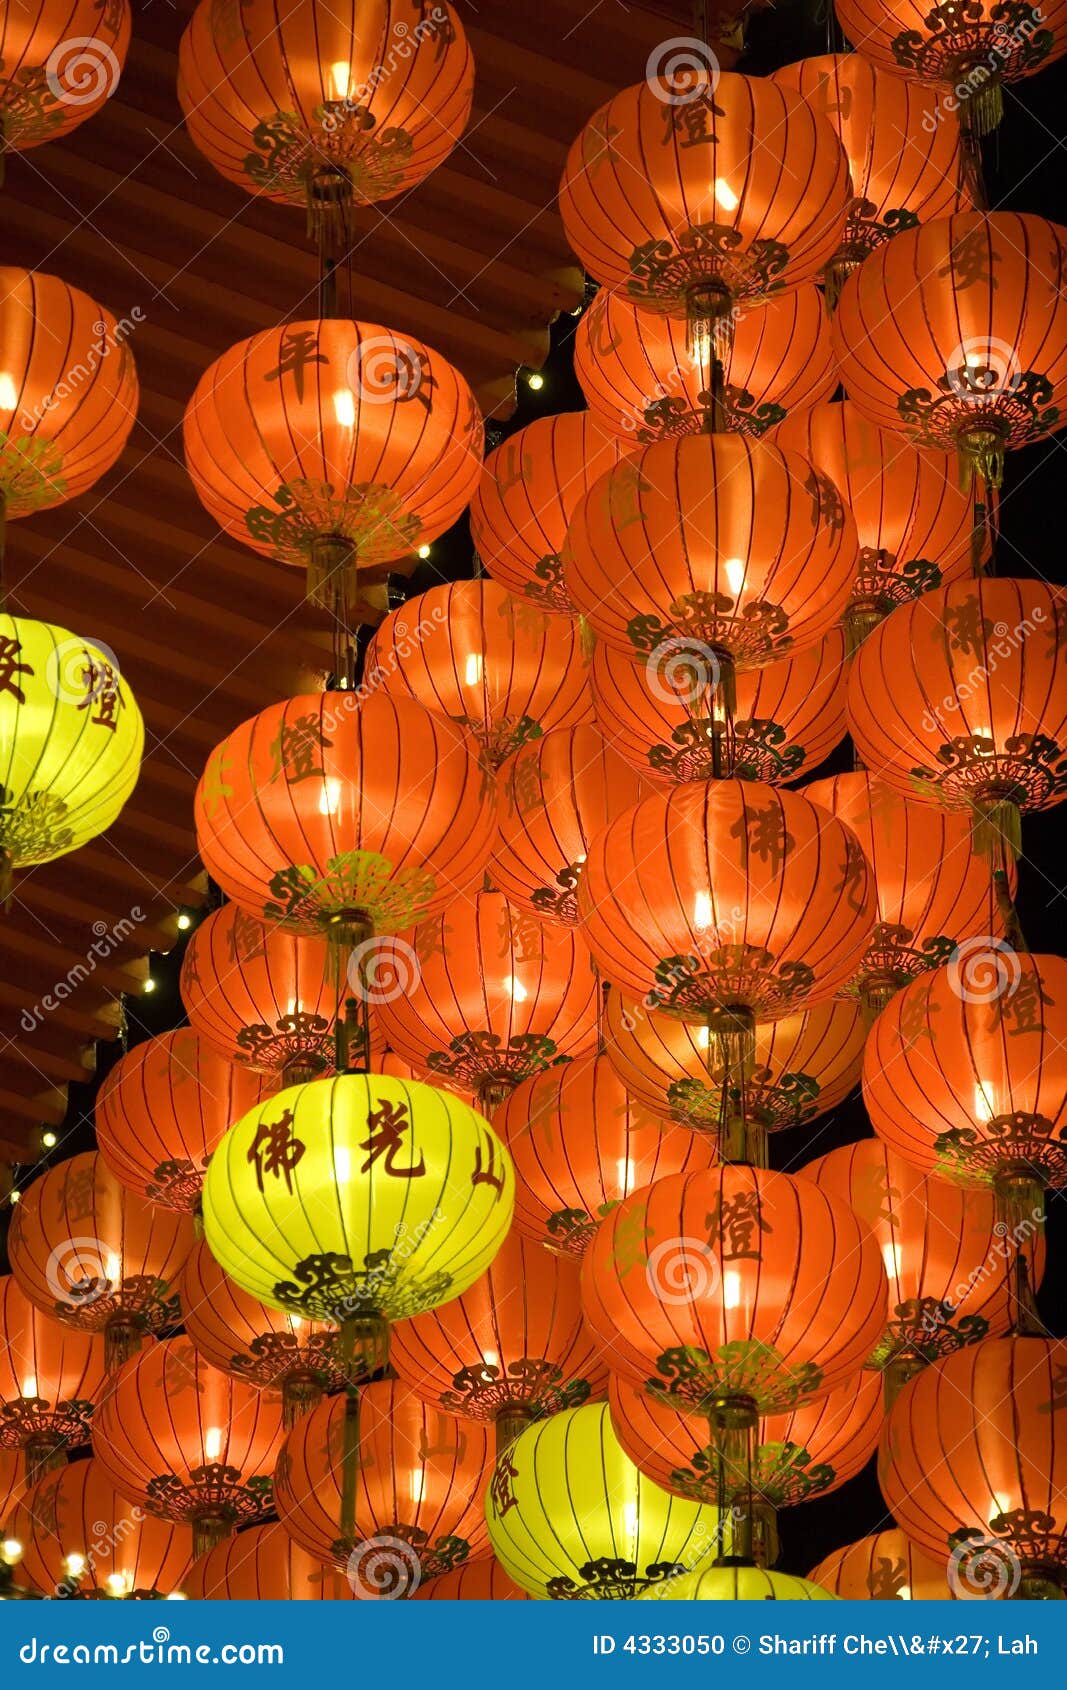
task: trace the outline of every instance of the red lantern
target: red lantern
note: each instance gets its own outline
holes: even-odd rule
[[[719,1401],[743,1399],[761,1414],[784,1413],[822,1397],[856,1376],[884,1330],[887,1284],[877,1243],[848,1206],[808,1181],[743,1165],[725,1164],[706,1171],[674,1175],[638,1191],[613,1208],[602,1223],[583,1263],[583,1296],[588,1320],[610,1370],[685,1413],[709,1415]]]
[[[209,916],[194,930],[185,952],[180,981],[183,1005],[196,1034],[229,1062],[272,1076],[288,1086],[333,1069],[338,993],[328,945],[317,936],[300,937],[259,921],[231,902]]]
[[[167,1598],[180,1587],[192,1557],[192,1536],[187,1526],[158,1519],[129,1504],[99,1460],[78,1461],[45,1476],[24,1499],[9,1522],[9,1530],[25,1547],[19,1573],[47,1598]]]
[[[543,920],[577,926],[577,886],[591,837],[648,791],[629,765],[609,747],[594,726],[582,724],[538,737],[517,751],[501,769],[499,781],[500,829],[487,872],[511,903]]]
[[[413,700],[425,708],[462,724],[476,738],[487,766],[495,768],[523,744],[545,732],[591,719],[592,705],[580,652],[578,627],[573,620],[548,615],[510,595],[495,582],[478,579],[432,588],[387,617],[375,632],[365,657],[365,688]]]
[[[878,917],[851,987],[867,1005],[877,1009],[921,971],[940,965],[977,935],[1001,932],[1004,926],[996,905],[990,861],[974,850],[970,821],[965,816],[906,801],[887,784],[862,770],[806,784],[803,794],[842,821],[858,837],[872,871]]]
[[[539,608],[571,616],[575,612],[564,582],[561,554],[568,524],[576,504],[600,476],[620,460],[626,449],[591,412],[570,412],[535,420],[489,453],[470,505],[471,532],[478,555],[494,580],[515,595],[529,600]]]
[[[488,1547],[482,1495],[492,1467],[488,1430],[421,1404],[406,1387],[385,1380],[363,1388],[356,1397],[325,1400],[290,1431],[279,1460],[275,1480],[278,1512],[290,1536],[318,1560],[344,1568],[357,1595],[387,1598],[412,1594],[420,1585],[452,1569]]]
[[[808,1577],[839,1598],[850,1600],[934,1600],[967,1599],[967,1592],[950,1588],[944,1563],[926,1555],[896,1527],[862,1539],[833,1552],[817,1564]]]
[[[710,339],[687,350],[685,327],[677,320],[634,307],[612,289],[601,289],[581,317],[574,338],[575,371],[591,411],[624,441],[645,445],[662,438],[726,428],[757,437],[786,417],[830,397],[838,383],[824,304],[818,289],[807,286],[737,314],[732,344],[725,350],[721,373],[712,371]]]
[[[327,691],[274,705],[240,726],[213,751],[196,793],[195,811],[198,844],[205,867],[226,893],[250,913],[303,934],[326,932],[342,943],[358,943],[371,931],[396,931],[439,911],[478,877],[489,855],[496,826],[494,794],[467,731],[404,698]]]
[[[184,1338],[159,1342],[125,1364],[96,1417],[93,1436],[94,1456],[121,1494],[161,1519],[193,1525],[193,1555],[200,1555],[231,1533],[237,1524],[260,1520],[271,1511],[271,1476],[283,1439],[281,1402],[208,1366]]]
[[[733,722],[728,729],[711,664],[680,639],[675,652],[641,666],[602,642],[595,647],[591,665],[593,699],[598,728],[614,749],[642,774],[657,782],[704,781],[720,777],[731,758],[736,777],[778,784],[815,769],[843,738],[846,731],[844,690],[845,642],[842,630],[836,629],[799,653],[737,675]]]
[[[0,1277],[0,1326],[5,1342],[0,1358],[0,1448],[23,1450],[28,1482],[33,1483],[46,1468],[63,1462],[67,1450],[89,1442],[91,1415],[105,1384],[106,1372],[103,1340],[87,1332],[75,1332],[47,1316],[29,1301],[12,1275]]]
[[[509,1148],[516,1170],[514,1225],[521,1235],[561,1253],[582,1256],[595,1235],[599,1221],[632,1191],[670,1174],[709,1166],[717,1156],[716,1146],[651,1115],[623,1090],[608,1053],[594,1051],[544,1071],[518,1084],[493,1115],[493,1125]]]
[[[393,966],[398,981],[408,980],[407,992],[384,995],[378,1011],[390,1044],[432,1081],[438,1073],[474,1091],[483,1109],[494,1106],[520,1080],[589,1047],[596,1038],[597,983],[581,938],[567,927],[544,925],[509,904],[499,893],[485,892],[455,901],[441,916],[421,924],[409,937],[383,942],[380,949],[381,967]]]
[[[1043,218],[1009,212],[961,214],[905,231],[874,253],[846,282],[831,326],[842,381],[851,400],[876,424],[901,433],[915,445],[951,453],[993,485],[1000,486],[1005,452],[1046,436],[1067,422],[1067,301],[1061,288],[1067,262],[1067,233]]]
[[[74,499],[91,487],[119,458],[136,417],[139,394],[136,372],[127,339],[132,330],[127,318],[120,325],[100,303],[56,277],[13,267],[0,267],[0,513],[15,519]],[[3,70],[0,74],[0,113],[4,145],[19,147],[19,124],[9,129],[10,113],[4,109],[11,94],[9,42],[29,29],[32,42],[35,17],[44,30],[48,11],[40,7],[23,22],[5,12],[3,31]],[[84,47],[89,78],[92,50],[106,48],[106,26],[97,13],[93,40],[60,42],[58,64],[73,63],[78,47]],[[129,10],[121,0],[122,52],[129,39]],[[74,120],[80,121],[76,106],[60,105]],[[79,10],[85,0],[70,0]]]
[[[510,1579],[501,1564],[494,1558],[484,1558],[471,1561],[448,1573],[444,1573],[413,1593],[413,1598],[417,1600],[529,1600],[529,1594]]]
[[[182,1594],[194,1600],[274,1601],[285,1600],[352,1600],[355,1594],[344,1576],[309,1554],[288,1535],[283,1525],[277,1522],[250,1527],[216,1545],[194,1563],[182,1580]]]
[[[114,1177],[98,1154],[89,1152],[57,1164],[24,1189],[12,1219],[8,1240],[9,1261],[16,1282],[32,1303],[67,1326],[104,1334],[108,1366],[117,1365],[136,1349],[144,1333],[173,1325],[181,1318],[176,1282],[195,1235],[191,1216],[138,1203]]]
[[[4,16],[0,81],[0,128],[5,148],[21,152],[65,135],[94,115],[116,89],[132,36],[129,0],[113,0],[104,8],[95,0],[47,0],[31,9],[13,8]]]
[[[631,1098],[655,1114],[695,1132],[718,1135],[731,1117],[743,1108],[746,1121],[767,1132],[787,1129],[812,1121],[840,1104],[859,1082],[866,1027],[859,1004],[834,999],[773,1022],[756,1022],[754,1060],[743,1086],[720,1064],[709,1029],[629,1003],[615,991],[608,994],[605,1022],[607,1058]]]
[[[180,1028],[138,1044],[118,1061],[99,1090],[96,1113],[97,1139],[104,1164],[128,1190],[160,1207],[186,1213],[198,1210],[204,1173],[210,1156],[229,1127],[273,1090],[271,1083],[232,1064],[189,1028]]]

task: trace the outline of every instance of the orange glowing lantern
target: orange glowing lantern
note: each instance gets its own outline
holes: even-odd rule
[[[194,1563],[181,1581],[181,1590],[187,1598],[197,1600],[269,1601],[292,1600],[353,1600],[354,1593],[346,1579],[335,1568],[326,1567],[291,1538],[281,1523],[255,1525],[216,1545]]]
[[[34,1483],[46,1468],[64,1462],[66,1449],[89,1443],[91,1414],[107,1380],[102,1338],[63,1326],[30,1303],[12,1275],[0,1277],[0,1329],[5,1337],[0,1359],[0,1448],[23,1450],[28,1483]]]
[[[577,886],[591,837],[648,791],[629,764],[613,751],[595,727],[584,723],[537,738],[517,751],[501,769],[499,781],[500,828],[487,873],[511,903],[540,919],[577,926]]]
[[[192,1557],[192,1535],[187,1526],[158,1519],[129,1504],[99,1460],[78,1461],[45,1476],[25,1498],[9,1522],[9,1530],[25,1547],[19,1573],[42,1594],[62,1598],[165,1598],[179,1589]]]
[[[716,1146],[649,1113],[624,1090],[608,1054],[593,1051],[520,1082],[495,1112],[492,1121],[511,1153],[516,1168],[515,1229],[525,1237],[562,1253],[582,1256],[595,1235],[599,1221],[632,1191],[673,1173],[708,1167],[717,1157]]]
[[[580,654],[578,625],[571,619],[546,615],[532,605],[512,597],[496,582],[479,579],[432,588],[388,616],[375,632],[365,658],[364,687],[413,701],[466,727],[479,744],[486,765],[494,768],[530,739],[592,718],[592,703]]]
[[[529,1600],[530,1595],[513,1581],[495,1557],[473,1560],[435,1578],[412,1594],[415,1600]]]
[[[279,1459],[275,1480],[278,1512],[289,1535],[318,1560],[344,1568],[358,1596],[409,1596],[421,1584],[460,1565],[487,1547],[483,1492],[493,1466],[488,1429],[424,1405],[404,1386],[385,1381],[368,1385],[355,1396],[324,1401],[291,1430]]]
[[[568,524],[576,504],[602,474],[619,462],[627,448],[590,412],[570,412],[535,420],[489,453],[470,505],[471,534],[478,554],[492,578],[517,597],[528,599],[540,609],[571,615],[575,613],[563,579],[561,553]]]
[[[567,927],[543,924],[509,904],[498,892],[485,892],[453,902],[440,916],[424,922],[408,936],[381,943],[382,968],[393,964],[397,981],[408,981],[407,990],[384,993],[378,1012],[390,1044],[431,1080],[439,1074],[475,1091],[480,1109],[493,1108],[517,1082],[589,1047],[596,1039],[597,983],[580,935]]]
[[[176,1338],[157,1343],[126,1363],[94,1420],[93,1447],[95,1458],[120,1494],[160,1519],[193,1525],[193,1554],[198,1556],[230,1534],[238,1523],[256,1522],[272,1511],[271,1476],[283,1439],[282,1402],[207,1365],[186,1339]]]
[[[709,340],[687,350],[685,327],[679,321],[631,305],[614,290],[601,289],[581,318],[574,339],[575,372],[592,412],[624,441],[645,445],[659,439],[725,428],[758,437],[785,418],[831,397],[838,380],[829,339],[828,322],[821,294],[810,285],[737,314],[732,345],[726,349],[720,379],[713,382]]]
[[[846,731],[844,691],[845,639],[841,629],[834,629],[816,644],[764,667],[737,675],[733,722],[728,730],[724,708],[717,696],[712,664],[680,640],[674,653],[640,666],[602,642],[596,645],[591,662],[591,679],[597,726],[613,748],[642,774],[657,782],[703,781],[721,776],[730,760],[736,777],[778,784],[815,769],[843,738]]]
[[[359,943],[372,931],[396,931],[439,911],[477,878],[490,853],[496,825],[494,794],[468,731],[405,698],[329,692],[292,699],[267,709],[238,728],[213,751],[197,791],[195,810],[198,844],[205,867],[229,897],[258,918],[283,924],[298,934],[325,932],[343,943]]]
[[[965,1593],[950,1588],[944,1556],[938,1561],[925,1554],[897,1528],[891,1528],[834,1551],[814,1567],[807,1577],[843,1600],[936,1600],[965,1599]]]
[[[268,1081],[231,1063],[188,1027],[144,1041],[121,1058],[101,1085],[96,1108],[97,1140],[103,1162],[125,1188],[156,1206],[186,1213],[198,1210],[207,1161],[229,1127],[271,1091]]]
[[[23,151],[65,135],[98,112],[118,85],[131,37],[131,12],[129,0],[113,0],[104,8],[95,0],[49,0],[30,9],[13,8],[4,16],[0,78],[0,136],[5,150]]]

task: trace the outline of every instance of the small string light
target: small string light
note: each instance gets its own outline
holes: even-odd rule
[[[526,379],[528,387],[534,392],[542,390],[545,384],[543,375],[539,372],[533,371],[528,373]]]
[[[428,545],[424,545],[418,548],[417,555],[419,559],[426,560],[431,556],[431,547]]]
[[[41,1144],[46,1149],[54,1148],[58,1142],[57,1134],[51,1130],[47,1130],[41,1133]]]
[[[177,926],[180,931],[186,931],[190,929],[192,925],[192,917],[187,911],[179,911],[177,918]]]

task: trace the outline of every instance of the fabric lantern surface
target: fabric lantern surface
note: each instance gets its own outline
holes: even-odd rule
[[[113,1366],[137,1348],[143,1334],[177,1324],[181,1316],[176,1283],[195,1236],[192,1216],[139,1203],[114,1177],[99,1154],[87,1151],[55,1165],[22,1190],[8,1234],[8,1253],[13,1276],[30,1302],[65,1325],[104,1335],[108,1363]]]
[[[1015,1313],[1006,1272],[1006,1252],[992,1195],[987,1191],[966,1191],[924,1174],[878,1139],[865,1139],[815,1158],[798,1170],[800,1177],[812,1179],[823,1191],[846,1202],[872,1232],[880,1248],[889,1286],[887,1325],[867,1365],[886,1368],[903,1380],[924,1363],[955,1349],[1007,1331]]]
[[[496,582],[479,579],[434,587],[387,616],[373,635],[365,658],[364,687],[411,699],[427,709],[461,724],[478,743],[485,764],[492,769],[530,740],[592,718],[592,702],[580,654],[579,631],[574,620],[543,614],[537,607],[513,597]],[[421,636],[411,636],[411,624],[416,616]]]
[[[27,1491],[26,1464],[20,1451],[0,1446],[0,1522],[7,1522],[13,1509]]]
[[[616,753],[593,724],[581,723],[571,728],[555,730],[521,747],[501,768],[499,779],[499,833],[487,870],[493,884],[515,905],[540,919],[577,926],[577,886],[591,837],[650,791],[627,761]]]
[[[131,1506],[100,1461],[77,1461],[46,1475],[24,1499],[8,1523],[10,1532],[25,1545],[19,1574],[45,1597],[165,1598],[180,1588],[192,1557],[192,1535],[188,1526],[157,1518]]]
[[[128,0],[113,0],[103,9],[96,0],[49,0],[33,9],[13,8],[6,12],[0,37],[0,127],[6,148],[23,151],[67,134],[101,109],[118,84],[131,38],[131,9]]]
[[[906,1385],[884,1424],[878,1466],[879,1483],[887,1505],[910,1541],[947,1568],[950,1586],[993,1599],[1060,1598],[1067,1583],[1065,1516],[1067,1509],[1067,1457],[1061,1431],[1065,1406],[1062,1386],[1067,1349],[1063,1343],[1038,1337],[994,1338],[945,1356]]]
[[[744,1018],[775,1020],[833,995],[852,978],[867,944],[875,910],[873,878],[858,840],[845,825],[796,793],[753,782],[724,780],[683,785],[647,799],[622,815],[593,840],[578,889],[582,933],[603,976],[627,996],[689,1020],[735,1024]]]
[[[337,1397],[319,1404],[290,1431],[279,1459],[275,1480],[278,1513],[288,1533],[299,1545],[322,1562],[343,1568],[357,1596],[392,1599],[413,1594],[420,1586],[483,1553],[487,1545],[483,1495],[491,1470],[490,1434],[484,1426],[460,1420],[421,1403],[407,1388],[391,1380],[366,1385],[358,1394],[358,1443],[351,1455],[351,1470],[357,1474],[349,1522],[345,1522],[346,1417],[353,1413],[351,1401]]]
[[[474,64],[458,13],[445,3],[412,18],[413,8],[402,0],[374,0],[372,5],[303,0],[281,7],[273,0],[246,0],[234,14],[219,0],[200,0],[181,42],[177,91],[189,132],[197,148],[223,176],[252,195],[292,204],[375,203],[409,192],[446,158],[459,141],[469,117],[474,80]]]
[[[819,405],[785,422],[773,435],[774,443],[807,459],[836,486],[856,521],[859,540],[859,562],[845,621],[860,635],[896,605],[972,572],[974,512],[971,497],[960,487],[957,467],[944,453],[917,450],[898,434],[869,421],[850,399]]]
[[[1035,1232],[1042,1217],[1041,1188],[1067,1186],[1067,961],[1054,955],[1022,954],[989,942],[962,950],[949,965],[923,975],[892,1000],[873,1025],[864,1055],[863,1097],[877,1134],[891,1149],[922,1170],[968,1187],[991,1186],[1008,1209],[1021,1204],[1018,1224]]]
[[[281,1522],[253,1526],[215,1546],[195,1561],[181,1581],[182,1594],[192,1600],[265,1601],[308,1600],[352,1600],[355,1595],[344,1575],[312,1556],[290,1537]]]
[[[451,526],[467,505],[480,473],[484,430],[477,404],[464,378],[437,352],[379,325],[337,318],[285,323],[234,345],[204,372],[187,407],[184,422],[185,462],[201,503],[226,533],[267,557],[306,568],[310,594],[331,603],[350,591],[354,578],[363,584],[381,581],[405,557],[413,568],[416,552]]]
[[[598,985],[580,934],[562,925],[541,923],[494,891],[457,899],[442,914],[420,924],[412,933],[381,944],[380,967],[409,982],[407,992],[384,994],[378,1011],[391,1045],[433,1081],[437,1075],[473,1089],[483,1109],[493,1109],[516,1083],[554,1063],[587,1050],[596,1040]]]
[[[485,1275],[459,1297],[399,1325],[391,1341],[390,1362],[400,1381],[429,1405],[465,1419],[495,1423],[498,1453],[524,1425],[602,1394],[607,1379],[594,1343],[584,1326],[578,1266],[513,1233],[504,1242]]]
[[[513,1581],[493,1556],[467,1562],[459,1567],[432,1580],[413,1593],[415,1600],[473,1600],[477,1601],[530,1600],[529,1594]]]
[[[514,1179],[510,1157],[486,1122],[455,1096],[415,1082],[352,1074],[285,1090],[232,1126],[212,1159],[204,1189],[204,1235],[214,1259],[244,1291],[284,1313],[362,1325],[371,1345],[385,1345],[387,1322],[424,1311],[460,1294],[487,1269],[508,1231],[512,1215]]]
[[[1032,12],[1024,8],[1004,14],[996,0],[973,0],[964,8],[942,0],[931,8],[926,0],[834,0],[838,24],[861,55],[890,72],[940,87],[945,108],[958,110],[961,123],[980,136],[998,124],[1003,104],[1002,82],[1014,82],[1035,72],[1067,50],[1067,7],[1057,0]],[[953,95],[956,108],[947,106]]]
[[[927,1555],[908,1539],[902,1531],[895,1527],[877,1533],[831,1552],[810,1571],[809,1578],[844,1600],[935,1600],[966,1599],[966,1592],[954,1591],[949,1584],[944,1558],[937,1560]]]
[[[561,553],[568,523],[576,504],[602,474],[619,462],[627,449],[592,412],[569,412],[533,420],[489,453],[470,505],[471,534],[477,553],[492,578],[511,593],[544,610],[573,616],[574,608],[564,583]]]
[[[486,1517],[494,1554],[509,1576],[534,1598],[625,1600],[687,1568],[714,1551],[720,1536],[719,1511],[665,1493],[633,1465],[614,1433],[607,1404],[595,1403],[565,1410],[523,1431],[498,1460],[486,1496]]]
[[[468,731],[409,701],[375,692],[362,699],[355,693],[329,692],[295,698],[268,708],[236,729],[211,754],[194,800],[197,838],[203,864],[228,896],[258,919],[281,923],[299,934],[324,932],[352,945],[366,939],[369,930],[396,931],[440,909],[477,878],[491,851],[496,825],[495,796]]]
[[[568,241],[590,274],[633,304],[691,320],[701,331],[724,320],[733,304],[757,301],[815,279],[840,242],[851,196],[847,160],[832,127],[798,96],[768,80],[727,73],[712,78],[699,72],[673,80],[651,77],[614,95],[586,124],[569,151],[560,190],[560,209]]]
[[[806,286],[738,313],[723,363],[720,394],[712,380],[710,340],[688,350],[684,324],[632,305],[612,289],[600,289],[580,318],[574,337],[575,372],[591,411],[624,442],[645,446],[659,439],[723,428],[758,437],[788,416],[829,398],[838,383],[822,296],[814,286]]]
[[[120,457],[136,416],[139,396],[136,368],[127,341],[141,316],[118,323],[110,311],[88,295],[49,274],[4,265],[0,270],[0,507],[7,518],[17,518],[63,503],[87,491]],[[13,14],[5,15],[0,42],[4,70],[0,75],[0,123],[6,147],[19,147],[19,124],[11,128],[9,36],[27,27]],[[92,77],[91,54],[104,51],[106,25],[97,11],[92,41],[68,40],[60,46],[54,78],[63,79],[63,62],[72,63],[80,46],[84,47],[87,79]],[[126,42],[129,38],[130,17],[126,0],[121,0]],[[34,15],[43,24],[50,8],[42,5]]]
[[[605,643],[596,644],[590,667],[596,725],[613,748],[644,776],[659,784],[719,779],[730,756],[735,777],[778,785],[814,770],[844,737],[846,730],[844,689],[845,641],[840,628],[799,652],[736,676],[732,745],[725,754],[721,741],[726,735],[725,714],[717,697],[717,673],[682,637],[663,661],[654,652],[642,666]]]
[[[849,728],[865,766],[907,797],[991,818],[1016,845],[1018,821],[1012,824],[1006,809],[1023,812],[1059,803],[1067,793],[1067,697],[1060,678],[1067,635],[1067,592],[1039,581],[1001,579],[960,580],[899,608],[865,640],[855,659],[848,683]]]
[[[271,1092],[271,1082],[232,1064],[190,1028],[181,1028],[144,1041],[123,1055],[104,1081],[97,1096],[96,1129],[100,1154],[109,1170],[130,1192],[162,1208],[186,1212],[198,1211],[207,1161],[229,1127]]]
[[[90,642],[52,624],[0,613],[0,741],[3,745],[0,826],[0,888],[10,884],[12,869],[48,862],[86,845],[113,825],[138,781],[144,742],[143,718],[132,694],[110,658]]]
[[[535,1074],[517,1085],[493,1114],[493,1125],[510,1151],[516,1170],[515,1231],[562,1254],[582,1256],[595,1236],[599,1222],[630,1192],[675,1172],[709,1167],[717,1158],[717,1144],[667,1123],[635,1100],[623,1087],[608,1051],[591,1051]]]
[[[960,214],[905,231],[871,255],[844,285],[831,330],[842,381],[850,399],[876,424],[902,433],[914,445],[953,453],[995,487],[1000,485],[1005,452],[1049,435],[1067,422],[1067,301],[1062,292],[1062,276],[1067,265],[1067,232],[1043,218],[1011,212]]]
[[[683,1576],[671,1578],[666,1584],[638,1594],[644,1600],[659,1599],[675,1601],[712,1600],[746,1601],[767,1600],[812,1600],[835,1599],[830,1591],[808,1580],[776,1570],[742,1565],[712,1565]]]
[[[605,1017],[607,1059],[633,1101],[663,1119],[702,1134],[717,1135],[726,1120],[743,1107],[747,1118],[769,1132],[800,1126],[834,1109],[859,1084],[866,1027],[859,1003],[833,999],[773,1022],[756,1022],[753,1066],[744,1078],[743,1096],[738,1079],[719,1059],[708,1030],[628,1002],[617,992],[610,992]]]
[[[830,481],[807,461],[768,442],[753,442],[738,434],[714,434],[661,441],[636,451],[600,479],[574,510],[565,541],[564,566],[568,592],[599,638],[635,661],[677,662],[679,641],[709,649],[721,669],[758,667],[827,636],[845,612],[856,570],[859,543],[854,520]]]
[[[65,1328],[30,1302],[12,1275],[0,1276],[0,1326],[5,1342],[0,1357],[0,1448],[23,1450],[27,1475],[32,1483],[44,1469],[64,1460],[66,1450],[88,1443],[92,1412],[106,1382],[104,1343],[97,1335]]]
[[[884,1332],[888,1284],[876,1241],[847,1205],[808,1181],[743,1165],[724,1164],[706,1171],[670,1176],[630,1195],[607,1214],[583,1262],[583,1298],[587,1319],[609,1370],[681,1411],[700,1416],[721,1399],[743,1399],[760,1414],[782,1414],[823,1396],[856,1376]]]
[[[186,947],[180,978],[182,1002],[195,1033],[229,1062],[292,1084],[333,1068],[339,993],[327,944],[317,936],[301,937],[260,921],[230,902],[197,925]]]
[[[256,1300],[225,1274],[202,1239],[195,1243],[182,1272],[181,1287],[185,1331],[199,1355],[217,1369],[266,1391],[281,1392],[285,1420],[288,1425],[326,1392],[341,1390],[352,1381],[353,1363],[346,1360],[339,1328],[334,1324],[310,1321],[297,1314],[284,1313]]]
[[[272,1509],[271,1477],[284,1436],[281,1401],[207,1365],[184,1337],[160,1341],[125,1363],[96,1416],[93,1431],[94,1458],[121,1495],[158,1518],[193,1526],[193,1554],[198,1556],[230,1534],[238,1524],[261,1521]]]
[[[801,95],[817,114],[831,123],[848,158],[853,194],[842,242],[826,267],[828,290],[833,292],[856,265],[900,231],[956,212],[961,207],[959,132],[953,121],[943,118],[936,92],[881,70],[861,51],[810,57],[770,73],[772,82]]]
[[[876,1010],[917,974],[948,961],[959,948],[966,948],[976,937],[1002,933],[1004,925],[997,906],[990,859],[976,850],[968,817],[906,800],[899,792],[864,769],[808,783],[802,790],[807,798],[840,819],[858,837],[873,873],[877,918],[855,978],[848,989]]]

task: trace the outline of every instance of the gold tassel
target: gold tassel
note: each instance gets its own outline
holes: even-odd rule
[[[579,627],[580,649],[583,660],[587,665],[591,662],[596,646],[596,634],[588,620],[584,614],[579,616]]]
[[[192,1523],[193,1558],[196,1559],[217,1546],[233,1535],[234,1522],[218,1512],[211,1512],[195,1518]]]
[[[884,1400],[886,1412],[890,1410],[904,1388],[911,1380],[924,1370],[926,1364],[922,1356],[911,1347],[898,1351],[888,1362],[883,1373]]]
[[[975,476],[979,476],[990,487],[1000,489],[1003,484],[1005,453],[1004,435],[994,428],[975,428],[957,435],[958,456],[961,488],[965,491],[972,486]]]
[[[110,1318],[105,1327],[105,1368],[110,1373],[115,1371],[141,1350],[144,1332],[133,1320],[120,1315]]]
[[[314,239],[321,264],[343,258],[347,253],[350,242],[350,217],[353,200],[352,179],[341,165],[326,163],[310,173],[307,180],[307,226],[309,237]]]
[[[972,840],[975,850],[997,866],[1019,858],[1022,850],[1022,821],[1019,806],[1010,800],[998,800],[993,802],[976,804],[972,816]]]
[[[876,608],[858,605],[849,606],[844,618],[845,654],[847,659],[855,656],[863,642],[878,626],[883,619],[883,614]]]
[[[496,1457],[498,1461],[513,1442],[527,1427],[535,1422],[536,1414],[527,1404],[507,1404],[497,1411],[494,1424]]]
[[[322,1399],[323,1391],[317,1379],[309,1371],[296,1371],[285,1376],[282,1387],[283,1426],[291,1428]]]

